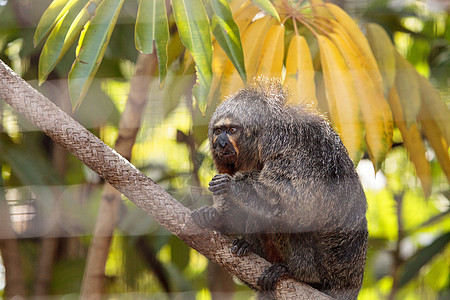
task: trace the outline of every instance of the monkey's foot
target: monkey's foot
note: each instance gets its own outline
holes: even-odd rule
[[[232,251],[230,252],[234,254],[237,256],[243,256],[247,254],[250,249],[250,244],[244,240],[242,239],[237,239],[237,238],[232,241],[233,246],[230,250]]]
[[[219,175],[215,175],[209,183],[209,187],[208,190],[212,192],[214,196],[222,195],[227,193],[229,192],[232,178],[230,175],[226,174],[217,174]]]
[[[203,228],[217,228],[219,227],[220,215],[216,208],[209,206],[204,206],[192,211],[191,216],[196,224]]]
[[[278,263],[274,263],[273,265],[266,269],[258,280],[257,284],[261,289],[261,291],[273,291],[276,287],[277,282],[281,276],[288,274],[288,270],[286,266],[284,264]]]

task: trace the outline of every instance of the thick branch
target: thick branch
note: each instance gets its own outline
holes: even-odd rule
[[[190,210],[184,207],[161,188],[108,146],[65,113],[13,72],[6,64],[0,61],[0,97],[22,114],[36,126],[89,167],[97,173],[163,226],[184,241],[190,246],[252,286],[256,287],[256,281],[270,264],[262,258],[253,253],[244,258],[234,256],[230,252],[231,242],[229,238],[214,231],[202,229],[195,224],[190,216]],[[274,295],[281,298],[304,299],[329,299],[329,297],[310,287],[290,279],[279,281]]]

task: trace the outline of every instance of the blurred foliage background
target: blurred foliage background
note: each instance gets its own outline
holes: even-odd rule
[[[70,299],[78,296],[101,197],[102,181],[72,156],[66,153],[0,100],[0,275],[0,297],[11,297],[7,289],[18,288],[23,295]],[[449,185],[431,148],[427,146],[427,157],[432,167],[432,194],[426,200],[397,128],[394,133],[394,147],[376,176],[371,162],[365,158],[357,165],[369,203],[368,215],[370,240],[365,277],[359,299],[448,299],[450,295],[450,240]],[[105,268],[105,298],[140,298],[212,299],[224,298],[247,299],[253,294],[248,288],[210,265],[206,259],[162,228],[127,200],[123,200]],[[132,162],[187,207],[194,208],[208,201],[208,194],[203,189],[215,172],[206,142],[192,149],[193,124],[189,89],[194,81],[194,69],[186,68],[185,61],[175,61],[169,66],[165,87],[161,90],[158,79],[152,81],[142,123],[132,154]],[[398,0],[364,1],[340,0],[335,2],[357,19],[379,23],[388,31],[400,53],[435,85],[448,107],[450,101],[449,75],[450,71],[450,25],[448,1],[402,1]],[[130,0],[125,2],[102,63],[85,99],[72,116],[112,147],[117,136],[119,120],[124,108],[138,55],[134,45],[133,31],[138,2]],[[74,50],[68,52],[45,83],[38,87],[37,68],[42,45],[33,48],[33,35],[40,17],[51,0],[0,0],[0,58],[37,89],[67,111],[72,112],[67,89],[67,76],[74,58]],[[12,248],[17,265],[13,265],[15,272],[6,276],[5,266]]]

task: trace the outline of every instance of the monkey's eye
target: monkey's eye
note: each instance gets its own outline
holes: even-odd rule
[[[221,128],[217,128],[215,129],[214,130],[214,134],[218,135],[222,133],[222,129]]]
[[[237,132],[237,128],[236,127],[232,127],[229,129],[229,133],[233,134]]]

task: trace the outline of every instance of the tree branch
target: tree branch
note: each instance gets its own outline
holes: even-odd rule
[[[232,244],[229,238],[214,231],[202,229],[195,224],[190,216],[190,210],[183,206],[155,183],[85,128],[71,118],[55,105],[13,72],[4,62],[0,60],[0,97],[19,112],[51,138],[97,173],[163,226],[206,257],[222,266],[248,284],[256,288],[257,280],[265,269],[269,267],[270,263],[253,253],[243,258],[234,256],[229,250]],[[290,279],[285,279],[278,282],[274,295],[278,298],[307,299],[331,299],[327,296],[309,286]]]

